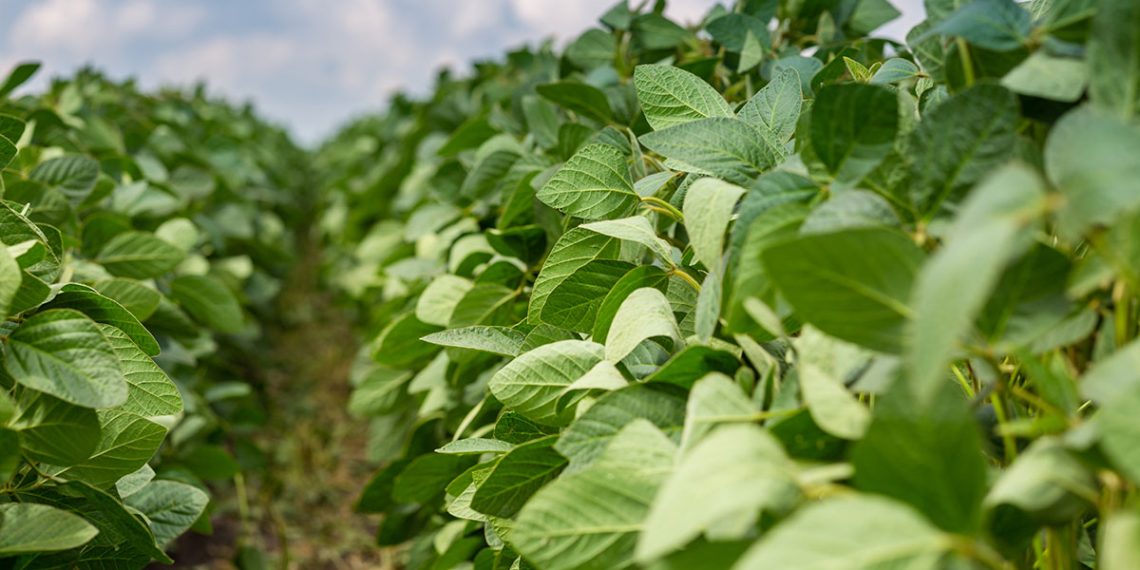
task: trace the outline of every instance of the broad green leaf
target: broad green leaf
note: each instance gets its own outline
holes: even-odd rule
[[[803,102],[803,96],[799,74],[794,68],[786,67],[773,74],[772,80],[751,98],[738,112],[737,117],[770,135],[769,140],[782,143],[790,139],[794,133]]]
[[[240,303],[232,291],[222,281],[207,275],[183,275],[174,279],[170,284],[171,298],[184,308],[189,315],[217,332],[234,334],[241,331],[244,326],[244,319]]]
[[[1013,156],[1017,146],[1017,128],[1018,106],[1016,98],[1008,91],[996,85],[981,84],[955,95],[926,114],[909,138],[912,182],[911,196],[920,213],[929,218],[934,216],[945,202],[955,203],[963,192],[989,173],[992,169],[1006,162]]]
[[[1043,50],[1038,50],[1002,78],[1001,84],[1015,93],[1066,102],[1075,102],[1081,98],[1089,82],[1088,66],[1081,60],[1051,56]]]
[[[908,60],[900,58],[892,58],[885,61],[881,67],[876,71],[872,77],[870,82],[874,84],[894,84],[918,76],[920,72],[918,67],[912,62]]]
[[[115,278],[96,282],[92,285],[98,292],[114,300],[128,310],[140,321],[144,321],[152,315],[159,305],[161,294],[152,288],[130,279]]]
[[[1082,233],[1089,225],[1110,223],[1117,217],[1140,207],[1140,166],[1129,151],[1140,144],[1140,126],[1126,124],[1091,109],[1080,108],[1065,115],[1050,132],[1045,148],[1046,171],[1051,181],[1066,199],[1065,205],[1059,215],[1065,230],[1075,234]]]
[[[6,427],[0,427],[0,484],[7,484],[16,471],[20,466],[22,460],[20,440],[20,436],[17,432]]]
[[[2,134],[0,134],[0,169],[6,168],[11,161],[15,158],[18,153],[18,149],[14,143]]]
[[[540,316],[544,306],[552,291],[579,269],[591,261],[599,259],[609,259],[616,257],[620,244],[619,240],[580,228],[575,228],[563,234],[554,246],[536,279],[531,293],[527,319],[530,324],[541,324]]]
[[[454,329],[450,329],[433,333],[421,338],[425,342],[442,346],[476,350],[509,356],[516,356],[520,353],[525,337],[523,333],[507,327],[487,326],[473,326]]]
[[[974,532],[980,524],[981,503],[987,488],[986,461],[982,453],[982,444],[977,425],[960,389],[947,380],[925,389],[923,394],[915,393],[910,382],[896,381],[884,395],[877,399],[871,424],[863,438],[855,447],[852,454],[856,486],[863,491],[884,495],[908,503],[936,525],[948,531],[967,534]]]
[[[473,458],[461,456],[428,453],[415,459],[396,476],[392,491],[392,497],[400,503],[415,504],[424,504],[443,494],[446,485],[475,462]]]
[[[554,446],[557,451],[570,460],[570,464],[567,473],[580,471],[594,463],[622,428],[637,419],[646,419],[672,438],[676,438],[685,419],[684,398],[673,391],[647,385],[635,384],[628,387],[608,393],[600,397],[592,406],[565,429]]]
[[[632,264],[615,260],[594,260],[579,268],[552,291],[543,307],[541,318],[546,324],[574,331],[588,332],[593,328],[599,308],[608,293],[624,275],[634,268]]]
[[[372,357],[376,363],[394,368],[409,368],[428,362],[439,349],[432,344],[421,342],[421,338],[440,331],[440,327],[420,322],[413,313],[408,313],[390,323],[381,333],[373,345]]]
[[[538,190],[537,197],[544,203],[569,215],[590,220],[620,218],[633,213],[641,200],[635,192],[626,157],[620,150],[606,144],[589,144],[578,151],[561,167],[555,175]]]
[[[645,146],[667,158],[712,174],[735,184],[746,185],[755,177],[776,165],[782,158],[782,151],[769,142],[762,132],[741,119],[715,117],[690,122],[643,135],[639,138]]]
[[[1125,396],[1140,387],[1140,377],[1135,376],[1134,371],[1140,364],[1140,340],[1134,340],[1104,359],[1093,364],[1091,368],[1082,378],[1080,384],[1080,391],[1083,396],[1102,405],[1106,405]]]
[[[685,410],[685,421],[682,440],[682,449],[690,450],[720,423],[752,423],[758,419],[756,407],[733,381],[723,374],[713,372],[694,382]]]
[[[39,164],[29,173],[29,179],[39,182],[50,188],[58,189],[69,199],[77,203],[82,201],[93,189],[99,174],[99,162],[89,157],[78,155],[67,155],[50,159]]]
[[[158,480],[149,483],[139,491],[129,496],[124,503],[144,514],[157,543],[163,547],[185,532],[195,523],[205,510],[209,501],[208,495],[197,487],[176,481]]]
[[[2,84],[0,84],[0,98],[6,98],[16,89],[29,80],[41,67],[41,63],[37,61],[28,61],[17,64],[7,76]]]
[[[420,295],[416,305],[415,314],[420,321],[429,324],[440,326],[447,326],[455,307],[463,297],[473,286],[472,282],[464,278],[448,274],[444,274],[434,279]]]
[[[675,445],[647,420],[636,420],[621,430],[598,460],[588,469],[556,479],[538,492],[521,510],[508,540],[526,559],[547,570],[600,570],[626,567],[630,563],[639,533],[658,487],[672,469]]]
[[[882,352],[897,353],[901,351],[905,326],[913,311],[909,306],[911,287],[924,257],[923,252],[903,233],[883,228],[858,228],[834,233],[807,235],[767,247],[761,257],[767,274],[800,317],[829,335]]]
[[[88,542],[98,534],[98,529],[75,514],[46,505],[31,503],[0,503],[0,557],[56,551],[79,547]]]
[[[803,399],[817,425],[827,433],[844,439],[857,440],[862,437],[871,418],[870,411],[849,392],[845,384],[846,378],[857,373],[868,365],[872,355],[863,349],[826,336],[810,327],[805,327],[795,342],[796,352],[799,357],[796,368],[799,374],[799,384]]]
[[[683,547],[703,533],[717,540],[743,539],[751,532],[762,512],[780,515],[792,509],[801,494],[794,478],[795,466],[786,456],[780,444],[766,432],[753,425],[731,425],[715,431],[686,453],[654,499],[636,550],[638,560],[648,562]]]
[[[69,309],[56,309],[38,313],[21,324],[10,336],[4,348],[5,368],[15,381],[29,388],[44,392],[76,405],[92,408],[108,408],[124,403],[128,395],[128,387],[114,350],[95,322],[79,312]]]
[[[633,216],[626,218],[600,221],[583,224],[581,228],[603,235],[621,240],[635,243],[645,246],[656,256],[667,264],[672,264],[672,249],[670,245],[658,236],[653,226],[645,216]]]
[[[155,471],[147,464],[134,472],[123,477],[116,481],[115,487],[120,497],[125,498],[139,491],[154,479],[156,475]]]
[[[951,545],[950,539],[904,505],[882,498],[858,496],[831,499],[805,507],[768,533],[748,551],[734,568],[741,570],[762,570],[776,568],[795,568],[799,570],[822,570],[834,568],[849,570],[873,570],[889,568],[906,568],[910,570],[934,570],[943,567],[940,560]]]
[[[723,281],[718,271],[708,272],[702,283],[693,313],[693,330],[700,342],[709,344],[719,324],[723,298]]]
[[[478,283],[464,294],[453,310],[448,326],[453,328],[478,325],[495,326],[515,324],[519,320],[514,302],[520,296],[518,291],[498,284],[490,283]]]
[[[565,424],[567,420],[556,413],[556,402],[563,389],[585,373],[604,357],[605,349],[600,345],[586,341],[566,340],[544,345],[522,354],[495,373],[488,386],[492,394],[508,408],[542,424],[553,425]]]
[[[812,107],[811,128],[811,141],[817,155],[837,181],[848,184],[856,183],[873,170],[892,149],[898,129],[898,101],[896,93],[888,88],[876,85],[851,83],[827,86],[820,90]]]
[[[478,486],[471,500],[471,507],[478,512],[488,515],[502,517],[513,517],[535,492],[550,481],[555,479],[567,464],[567,460],[552,447],[558,438],[554,435],[517,446],[506,453],[498,460]]]
[[[634,71],[634,81],[637,91],[638,98],[647,121],[653,129],[659,130],[702,118],[715,117],[732,117],[734,112],[722,96],[710,85],[695,75],[671,65],[650,64],[637,66]]]
[[[1003,268],[1025,240],[1022,232],[1043,212],[1045,195],[1042,180],[1028,168],[1013,165],[996,172],[973,191],[963,205],[944,245],[925,265],[917,279],[911,304],[914,314],[904,361],[909,372],[907,381],[913,384],[920,398],[932,384],[944,381],[946,366],[955,353],[957,341],[970,331],[976,315],[997,283]]]
[[[621,305],[629,294],[638,289],[648,287],[654,288],[664,293],[670,278],[668,274],[660,268],[650,265],[644,265],[633,268],[612,286],[599,305],[595,322],[592,332],[594,341],[604,343],[607,337],[615,316]]]
[[[95,260],[106,268],[108,272],[117,276],[138,279],[146,279],[160,276],[174,269],[185,258],[185,252],[149,233],[132,231],[117,235],[101,248]]]
[[[836,194],[813,210],[800,228],[802,234],[817,233],[828,233],[852,228],[882,226],[899,227],[900,221],[889,203],[878,194],[863,190],[845,190]]]
[[[1086,498],[1098,496],[1097,482],[1094,472],[1084,466],[1074,454],[1053,439],[1039,439],[1017,458],[994,484],[985,499],[986,506],[1011,505],[1028,514],[1033,520],[1042,524],[1061,525],[1079,517],[1090,505]]]
[[[1140,452],[1135,444],[1140,433],[1140,397],[1135,390],[1120,393],[1120,396],[1104,404],[1096,418],[1100,429],[1101,447],[1112,463],[1132,482],[1140,481]]]
[[[111,486],[120,478],[134,472],[149,461],[161,445],[167,431],[163,426],[129,412],[116,409],[98,411],[100,440],[91,457],[79,463],[59,469],[45,469],[50,473],[72,480],[78,480],[97,487],[104,488]]]
[[[355,387],[347,405],[348,412],[358,418],[383,415],[392,411],[399,403],[401,397],[405,394],[407,385],[412,377],[411,373],[406,371],[376,367]]]
[[[73,465],[89,458],[100,441],[100,427],[97,413],[92,409],[73,405],[48,395],[35,392],[24,392],[17,401],[17,414],[8,425],[19,432],[23,452],[29,459],[61,466]]]
[[[614,318],[614,322],[607,336],[605,348],[605,358],[611,362],[619,362],[627,356],[645,340],[656,337],[665,337],[670,339],[676,344],[680,344],[682,337],[668,300],[659,290],[650,287],[646,287],[634,291],[623,301]]]
[[[1090,99],[1096,107],[1118,118],[1134,122],[1140,114],[1140,6],[1129,0],[1101,0],[1096,3],[1096,11],[1087,47],[1090,83],[1089,88]],[[1097,153],[1083,150],[1081,154],[1095,157]]]
[[[151,334],[139,321],[135,316],[114,300],[99,293],[87,286],[71,283],[65,285],[46,307],[52,309],[72,309],[83,313],[98,323],[116,328],[124,334],[147,355],[156,356],[160,350],[160,346]]]
[[[109,325],[100,325],[100,329],[113,349],[128,386],[128,397],[120,409],[146,418],[177,415],[183,411],[183,400],[178,388],[162,369],[147,355],[122,331]]]
[[[736,204],[745,193],[743,188],[711,178],[697,180],[687,191],[683,206],[686,230],[690,238],[690,244],[698,261],[711,271],[721,272],[721,257],[724,245],[724,236]]]
[[[973,0],[934,26],[927,34],[940,34],[962,38],[974,45],[991,50],[1000,51],[1014,50],[1029,42],[1032,29],[1032,16],[1013,0]]]
[[[588,84],[570,81],[563,81],[536,86],[535,89],[539,95],[569,110],[591,119],[604,123],[610,122],[613,117],[613,112],[604,92]]]

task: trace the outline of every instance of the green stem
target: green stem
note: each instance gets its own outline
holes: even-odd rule
[[[701,291],[701,285],[697,280],[679,267],[674,267],[669,273],[682,279],[697,291]]]
[[[957,38],[956,42],[962,61],[962,66],[967,88],[976,82],[975,72],[968,44],[963,38]]]
[[[649,204],[668,211],[671,216],[678,221],[683,222],[685,217],[681,211],[667,201],[655,196],[647,196],[641,198],[642,204]]]
[[[1017,458],[1017,450],[1015,438],[1007,430],[1001,429],[1001,438],[1002,436],[1005,458],[1007,464],[1011,463]],[[1009,418],[1006,412],[1005,404],[999,392],[995,391],[990,398],[996,414],[999,425],[1004,427],[1008,422]]]

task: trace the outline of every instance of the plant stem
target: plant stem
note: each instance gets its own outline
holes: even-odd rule
[[[678,267],[674,267],[669,273],[677,276],[683,280],[699,292],[701,289],[700,283],[693,277],[683,270]]]
[[[642,203],[655,206],[658,208],[668,211],[671,216],[678,221],[683,222],[685,217],[681,211],[667,201],[654,196],[647,196],[641,198]]]
[[[962,66],[967,87],[974,85],[976,78],[970,51],[967,42],[962,38],[957,38],[956,42],[962,61]]]

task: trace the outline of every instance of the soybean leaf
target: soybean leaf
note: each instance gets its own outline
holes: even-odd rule
[[[681,334],[673,315],[671,306],[667,298],[657,289],[646,287],[634,291],[623,301],[614,318],[614,322],[607,336],[605,348],[605,358],[612,362],[618,362],[627,356],[645,340],[656,337],[666,337],[679,344],[681,340]]]
[[[521,332],[507,327],[489,326],[471,326],[436,332],[422,337],[423,341],[441,346],[478,350],[508,356],[515,356],[519,354],[526,336]]]
[[[741,119],[715,117],[692,121],[666,129],[645,134],[640,137],[642,144],[665,157],[707,172],[733,183],[744,185],[760,174],[774,166],[782,159],[782,150],[777,149],[759,130]]]
[[[676,439],[685,420],[685,399],[674,391],[646,385],[635,384],[603,395],[562,433],[554,448],[571,462],[566,473],[580,471],[597,461],[612,440],[622,428],[637,419],[646,419],[671,438]]]
[[[620,245],[619,240],[580,228],[575,228],[562,235],[548,256],[536,279],[531,293],[527,317],[529,324],[541,324],[540,316],[546,302],[552,291],[581,267],[596,259],[607,259],[615,257]]]
[[[126,401],[128,394],[128,385],[120,368],[116,354],[96,323],[81,313],[70,309],[56,309],[38,313],[22,323],[10,336],[4,348],[5,368],[15,381],[29,388],[41,391],[76,405],[91,408],[105,408],[119,405]]]
[[[685,218],[685,227],[690,237],[690,244],[698,261],[711,271],[721,272],[721,260],[724,244],[724,236],[736,204],[745,193],[743,188],[711,178],[704,178],[696,182],[688,189],[683,206],[683,211]]]
[[[591,220],[620,218],[632,214],[641,200],[634,191],[633,184],[625,156],[620,150],[608,145],[595,143],[586,146],[577,151],[555,175],[538,190],[537,197],[544,203],[569,215]]]
[[[489,387],[492,394],[508,408],[542,424],[551,425],[564,425],[568,418],[562,417],[556,412],[556,402],[563,389],[587,372],[604,357],[604,347],[588,341],[566,340],[544,345],[520,355],[497,372],[490,380]]]
[[[169,272],[183,260],[185,253],[178,248],[149,233],[132,231],[117,235],[101,248],[95,260],[102,265],[113,275],[137,279],[153,278]]]
[[[181,275],[171,282],[171,297],[193,317],[207,326],[221,333],[236,333],[241,331],[244,325],[244,319],[240,303],[231,290],[223,283],[217,279],[206,275]]]
[[[896,94],[887,87],[855,83],[826,86],[818,92],[812,108],[811,141],[818,157],[839,182],[855,183],[871,172],[890,152],[898,129],[898,102]]]
[[[56,551],[79,547],[91,540],[98,532],[97,528],[75,514],[46,505],[31,503],[0,503],[0,557]]]
[[[1140,6],[1128,0],[1102,0],[1097,2],[1092,31],[1089,35],[1087,57],[1090,81],[1089,89],[1091,101],[1096,107],[1122,119],[1134,121],[1140,113],[1140,30]]]
[[[672,263],[671,247],[663,239],[659,238],[649,220],[643,216],[635,216],[614,220],[607,220],[582,224],[581,228],[617,239],[644,245],[660,259],[667,263]]]
[[[703,80],[691,73],[670,65],[638,65],[634,71],[634,82],[640,104],[647,120],[653,129],[659,130],[702,118],[715,117],[732,117],[733,113],[725,99],[711,86]]]
[[[202,514],[209,501],[207,494],[194,486],[176,481],[158,480],[150,483],[126,499],[125,503],[145,515],[157,544],[166,545],[188,530]]]
[[[539,95],[567,109],[603,123],[609,123],[613,117],[613,112],[605,95],[602,91],[588,84],[569,81],[563,81],[554,83],[539,85],[535,88]]]
[[[925,255],[907,236],[897,231],[880,228],[857,228],[834,233],[807,235],[768,247],[761,255],[767,274],[802,319],[835,337],[879,351],[897,353],[901,351],[905,326],[912,313],[909,303],[911,287]]]
[[[799,73],[793,67],[786,67],[773,73],[772,80],[751,98],[740,110],[737,115],[738,118],[770,134],[770,140],[780,143],[787,141],[794,133],[803,102],[803,96]]]
[[[516,446],[500,458],[486,475],[484,480],[478,485],[471,500],[471,507],[478,512],[493,516],[506,517],[513,517],[538,489],[558,476],[567,463],[566,459],[552,447],[558,438],[553,435]]]

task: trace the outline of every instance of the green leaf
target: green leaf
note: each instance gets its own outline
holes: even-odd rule
[[[509,451],[497,461],[478,486],[471,500],[471,507],[478,512],[488,515],[502,517],[512,517],[518,512],[532,495],[550,481],[555,479],[566,465],[568,461],[552,447],[558,438],[553,435],[520,445]]]
[[[0,84],[0,98],[5,98],[15,90],[31,78],[41,67],[41,63],[37,61],[20,62],[7,76],[3,84]]]
[[[99,293],[88,286],[72,283],[63,286],[60,291],[45,308],[54,309],[73,309],[86,315],[96,322],[116,328],[124,334],[147,355],[154,356],[160,353],[160,346],[151,334],[132,313],[114,300]]]
[[[82,407],[105,408],[116,406],[125,402],[128,395],[128,385],[119,366],[116,354],[96,323],[81,313],[70,309],[56,309],[38,313],[21,324],[10,336],[4,348],[5,368],[15,381],[29,388],[41,391]]]
[[[860,348],[828,337],[809,327],[805,327],[800,336],[795,340],[796,352],[799,356],[797,368],[802,396],[815,423],[824,431],[834,436],[850,440],[857,440],[862,437],[871,419],[870,411],[849,392],[845,384],[845,379],[865,368],[870,362],[871,354]]]
[[[913,312],[908,304],[913,282],[924,257],[923,252],[903,233],[883,228],[857,228],[834,233],[807,235],[768,247],[761,256],[767,274],[800,317],[829,335],[882,352],[897,353],[901,351],[905,325]]]
[[[437,276],[420,295],[416,305],[415,314],[420,321],[429,324],[446,327],[456,306],[467,292],[474,286],[472,282],[464,278],[448,274]]]
[[[562,81],[535,86],[535,89],[539,95],[571,111],[604,124],[612,121],[613,113],[605,93],[595,87],[584,83],[569,81]]]
[[[713,372],[704,376],[693,384],[685,410],[685,421],[682,439],[682,447],[687,450],[691,449],[719,424],[726,423],[753,423],[757,418],[757,409],[743,392],[740,387],[725,375]]]
[[[898,99],[894,91],[883,86],[854,83],[827,86],[820,90],[812,107],[811,130],[811,141],[818,157],[837,180],[844,183],[854,184],[871,172],[891,151],[898,129]]]
[[[478,325],[497,326],[515,324],[519,319],[516,315],[516,307],[513,302],[519,297],[519,291],[492,283],[476,283],[474,287],[467,291],[456,305],[449,321],[448,326],[452,328]]]
[[[507,327],[489,326],[472,326],[441,331],[421,337],[424,342],[441,346],[476,350],[509,356],[518,356],[526,336],[521,332]]]
[[[629,294],[638,289],[648,287],[654,288],[665,293],[670,278],[668,274],[659,267],[648,265],[644,265],[633,268],[614,284],[607,293],[599,306],[594,326],[592,332],[592,336],[595,341],[604,343],[618,310]]]
[[[870,570],[890,568],[925,569],[933,570],[943,567],[940,560],[951,544],[947,537],[931,526],[917,514],[903,505],[886,499],[867,497],[846,497],[827,500],[804,508],[768,533],[748,551],[734,568],[741,570],[757,570],[777,568],[793,568],[805,570],[840,568],[851,570]]]
[[[1096,417],[1100,429],[1101,447],[1111,462],[1132,482],[1140,481],[1140,453],[1135,444],[1136,438],[1140,436],[1140,396],[1133,390],[1122,393],[1116,398],[1105,403]]]
[[[1140,6],[1129,0],[1101,0],[1096,3],[1092,29],[1088,39],[1087,54],[1090,81],[1089,92],[1091,101],[1096,107],[1124,120],[1134,121],[1140,114]],[[1091,156],[1096,156],[1091,152],[1082,152]]]
[[[137,279],[146,279],[160,276],[174,269],[185,258],[185,252],[149,233],[130,231],[116,236],[101,248],[95,260],[106,268],[112,275]]]
[[[440,327],[426,324],[416,319],[414,314],[408,313],[390,323],[381,333],[375,341],[372,352],[372,358],[376,363],[393,368],[413,368],[430,360],[440,350],[432,344],[421,342],[421,338],[440,331]]]
[[[794,133],[803,102],[803,96],[799,73],[793,68],[788,67],[775,72],[771,81],[752,97],[738,112],[737,117],[771,136],[767,139],[781,143],[786,142]]]
[[[996,167],[1008,161],[1017,148],[1018,106],[1016,98],[1008,91],[996,85],[981,84],[955,95],[928,112],[910,136],[912,185],[911,194],[920,214],[924,214],[928,219],[936,214],[944,202],[954,203],[961,194]]]
[[[1062,444],[1052,439],[1039,439],[1019,456],[994,484],[985,500],[986,506],[1011,505],[1025,512],[1036,522],[1049,525],[1061,525],[1077,518],[1091,505],[1086,498],[1098,496],[1098,487],[1094,472],[1084,466],[1075,455],[1064,448]]]
[[[114,350],[128,386],[128,398],[120,409],[146,418],[176,415],[183,411],[183,401],[179,389],[161,368],[135,345],[122,331],[107,325],[100,325],[101,330]]]
[[[640,244],[646,247],[660,259],[666,263],[672,263],[672,249],[670,245],[658,236],[653,226],[645,216],[633,216],[626,218],[611,220],[606,220],[584,224],[579,227],[593,232],[621,240]]]
[[[645,134],[640,137],[642,144],[665,157],[724,179],[735,184],[746,185],[755,177],[776,165],[782,158],[783,151],[778,149],[755,127],[740,119],[715,117],[693,121],[658,131]]]
[[[1031,15],[1012,0],[974,0],[933,27],[927,34],[940,34],[962,38],[974,45],[994,51],[1007,51],[1016,49],[1029,43],[1033,25]]]
[[[438,453],[454,455],[480,455],[488,453],[500,454],[511,450],[515,446],[511,443],[494,439],[480,438],[469,438],[451,442],[435,450]]]
[[[209,499],[207,494],[194,486],[174,481],[160,480],[151,482],[125,500],[126,504],[145,515],[158,545],[165,546],[189,529],[206,509]]]
[[[556,410],[556,402],[562,391],[603,359],[605,350],[601,345],[586,341],[566,340],[544,345],[520,355],[493,375],[489,384],[490,392],[508,408],[542,424],[551,425],[565,425],[567,418],[560,417]]]
[[[135,471],[147,463],[154,455],[162,443],[167,431],[163,426],[129,412],[116,409],[98,411],[100,440],[90,458],[62,469],[44,469],[49,473],[73,480],[78,480],[93,486],[104,488],[111,486],[120,478]]]
[[[668,300],[658,289],[646,287],[634,291],[623,301],[614,318],[613,324],[606,339],[605,352],[605,359],[616,364],[627,356],[645,340],[656,337],[670,338],[676,344],[681,344],[682,337]]]
[[[635,267],[630,263],[613,260],[594,260],[581,267],[552,291],[542,310],[541,319],[547,324],[575,331],[588,332],[593,328],[599,308],[608,293],[624,275]]]
[[[140,321],[145,321],[154,313],[160,302],[161,294],[152,288],[133,280],[118,278],[95,282],[93,286],[98,292],[114,300],[128,310]]]
[[[185,275],[175,278],[170,284],[171,298],[184,308],[189,315],[214,330],[223,333],[239,333],[244,327],[244,319],[240,303],[232,291],[218,279],[207,275]]]
[[[908,60],[900,58],[892,58],[885,61],[881,67],[875,72],[871,79],[871,83],[876,84],[893,84],[916,77],[920,72],[919,68],[912,62]]]
[[[555,175],[538,190],[537,197],[544,203],[569,215],[590,220],[619,218],[632,214],[640,202],[639,196],[635,193],[626,157],[621,151],[609,145],[594,143],[582,147],[561,167]]]
[[[29,179],[39,182],[50,188],[57,189],[74,203],[82,202],[94,188],[99,174],[99,162],[89,157],[78,155],[66,155],[47,160],[37,165],[29,174]]]
[[[31,460],[62,466],[69,466],[86,460],[94,451],[100,439],[100,427],[97,413],[92,409],[73,405],[45,394],[34,392],[24,392],[18,400],[17,416],[8,425],[19,432],[24,454]]]
[[[1109,223],[1122,214],[1136,210],[1140,205],[1140,165],[1128,150],[1140,146],[1140,127],[1124,123],[1090,109],[1080,108],[1065,115],[1050,132],[1045,148],[1046,171],[1051,181],[1066,199],[1065,205],[1059,215],[1065,230],[1074,234],[1080,234],[1091,225]]]
[[[579,269],[593,260],[615,258],[621,243],[616,239],[580,228],[574,228],[567,232],[557,241],[542,267],[535,281],[531,294],[527,316],[529,324],[541,324],[540,314],[552,291]]]
[[[474,459],[469,457],[429,453],[416,458],[396,476],[392,491],[392,497],[398,502],[410,504],[424,504],[443,494],[446,485],[474,463]]]
[[[982,454],[981,441],[976,423],[959,388],[947,380],[926,389],[922,396],[914,391],[910,382],[896,381],[888,391],[876,401],[871,425],[852,453],[856,486],[862,490],[891,497],[910,504],[935,524],[948,531],[969,534],[980,526],[981,503],[987,488],[986,461]]]
[[[636,384],[602,395],[592,406],[565,429],[554,448],[571,462],[567,473],[580,471],[597,461],[611,441],[625,426],[638,419],[646,419],[671,438],[675,438],[679,434],[685,418],[685,399],[673,391],[647,385]]]
[[[670,65],[649,64],[637,66],[634,71],[634,81],[638,98],[647,121],[653,129],[659,130],[698,119],[713,117],[732,117],[734,112],[722,96],[710,85],[695,75]]]
[[[1099,549],[1098,568],[1105,570],[1127,570],[1140,564],[1140,514],[1126,510],[1112,513],[1107,517],[1104,531],[1103,548]]]
[[[744,538],[750,534],[762,512],[779,515],[792,509],[801,494],[794,478],[795,466],[786,456],[778,441],[760,428],[752,425],[733,425],[715,431],[686,453],[675,470],[663,484],[652,505],[636,550],[637,560],[648,562],[683,547],[704,532],[710,539],[725,540]]]
[[[912,305],[914,317],[904,362],[909,373],[908,380],[921,396],[932,384],[944,382],[945,369],[955,352],[957,341],[971,330],[975,317],[998,282],[1002,270],[1021,243],[1030,237],[1021,233],[1044,211],[1045,189],[1037,174],[1022,166],[1012,165],[996,172],[973,191],[962,207],[943,248],[927,262],[915,284]]]
[[[81,517],[69,512],[46,505],[31,503],[0,503],[0,557],[56,551],[79,547],[88,542],[100,532]]]
[[[556,479],[538,492],[521,510],[508,540],[526,559],[547,570],[598,570],[626,567],[629,563],[643,522],[658,487],[672,468],[675,447],[668,438],[647,421],[637,420],[622,429],[599,459],[588,469]]]
[[[0,244],[0,313],[6,318],[10,313],[9,311],[21,286],[23,272],[7,246]]]
[[[1018,94],[1066,102],[1076,102],[1082,97],[1089,81],[1088,67],[1084,61],[1074,59],[1051,56],[1042,49],[1030,55],[1027,59],[1003,77],[1001,83],[1005,87]]]
[[[724,236],[736,204],[745,193],[743,188],[711,178],[697,180],[687,191],[683,205],[685,224],[695,256],[710,271],[721,272],[721,260],[724,244]]]

